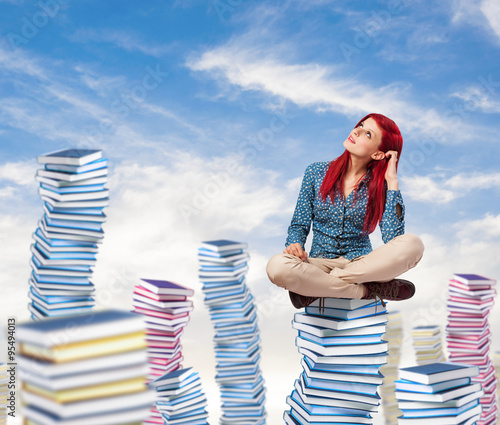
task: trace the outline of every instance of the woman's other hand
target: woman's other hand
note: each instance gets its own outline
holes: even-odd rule
[[[387,183],[388,190],[398,190],[397,169],[397,151],[391,150],[385,153],[385,157],[389,159],[389,160],[385,175],[385,179]]]
[[[303,260],[304,261],[306,261],[307,257],[307,253],[303,250],[301,245],[299,244],[301,243],[294,243],[287,246],[283,252],[284,253],[289,254],[297,257]]]

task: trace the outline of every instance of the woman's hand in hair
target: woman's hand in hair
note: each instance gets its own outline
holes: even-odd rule
[[[385,179],[387,183],[388,190],[398,190],[397,167],[398,154],[397,151],[391,150],[387,152],[386,151],[385,156],[388,161],[388,164],[385,175]]]
[[[287,246],[283,252],[284,253],[289,254],[297,257],[303,260],[304,261],[306,261],[307,257],[307,253],[305,252],[300,244],[301,243],[294,243]]]

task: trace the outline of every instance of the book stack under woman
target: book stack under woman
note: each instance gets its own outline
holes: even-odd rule
[[[22,382],[22,413],[28,425],[139,425],[147,417],[150,407],[155,402],[154,391],[149,390],[145,384],[148,368],[146,349],[144,320],[139,316],[127,311],[109,310],[69,316],[42,319],[38,321],[22,324],[17,327],[19,377]]]
[[[290,410],[284,413],[284,420],[288,425],[320,423],[341,423],[372,424],[371,413],[377,411],[380,401],[378,389],[384,378],[378,369],[387,362],[388,352],[388,343],[381,338],[386,331],[387,313],[385,307],[373,300],[326,298],[317,300],[308,306],[304,312],[295,314],[292,325],[298,332],[296,343],[299,353],[303,355],[301,362],[304,371],[295,382],[295,388],[287,400]]]
[[[485,394],[480,400],[482,407],[482,413],[478,425],[495,424],[497,419],[497,409],[496,398],[497,384],[494,365],[490,358],[490,333],[488,317],[494,302],[496,281],[476,274],[455,274],[449,283],[448,316],[448,323],[446,329],[449,361],[479,366],[479,374],[471,380],[481,384]]]
[[[260,366],[260,338],[257,323],[257,313],[254,303],[254,299],[246,283],[247,262],[249,257],[246,249],[248,244],[226,240],[204,241],[198,251],[199,267],[199,278],[202,283],[205,304],[208,308],[215,334],[214,339],[216,362],[216,381],[219,387],[222,404],[221,425],[238,424],[258,425],[265,424],[266,413],[265,408],[265,388]]]
[[[386,425],[397,425],[398,421],[398,417],[401,413],[398,408],[395,396],[395,382],[398,378],[399,365],[401,357],[403,338],[403,317],[400,311],[389,312],[386,328],[386,333],[381,337],[388,342],[388,348],[389,356],[386,364],[380,366],[380,373],[384,376],[382,385],[380,389],[381,400],[382,404],[384,417]]]
[[[67,149],[38,156],[38,162],[44,164],[44,168],[37,171],[36,178],[40,185],[39,193],[43,202],[44,213],[33,236],[34,243],[31,247],[32,257],[30,263],[32,270],[29,297],[31,301],[28,307],[33,320],[48,316],[57,316],[88,312],[94,305],[94,287],[91,280],[99,245],[104,237],[102,226],[106,218],[103,210],[109,203],[109,192],[106,187],[108,168],[106,159],[102,158],[102,151],[93,149]]]

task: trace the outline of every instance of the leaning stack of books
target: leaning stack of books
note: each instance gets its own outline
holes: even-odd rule
[[[248,244],[226,240],[204,241],[198,252],[198,257],[200,266],[199,275],[205,297],[205,304],[208,308],[215,333],[214,340],[216,360],[216,380],[220,389],[222,408],[221,424],[264,424],[266,416],[265,405],[265,389],[260,367],[260,338],[257,323],[257,313],[252,295],[246,284],[246,277],[248,256],[246,249]]]
[[[0,362],[0,425],[5,425],[7,420],[7,414],[6,410],[7,406],[7,392],[8,394],[7,384],[8,380],[6,364]]]
[[[436,325],[430,325],[428,326],[421,326],[413,327],[412,330],[413,346],[415,351],[416,363],[419,365],[442,362],[446,360],[445,357],[442,346],[441,328]]]
[[[180,338],[189,319],[189,315],[193,308],[193,301],[186,299],[195,293],[192,289],[170,281],[146,279],[141,279],[134,289],[133,300],[134,312],[143,315],[146,325],[146,333],[147,347],[150,368],[147,380],[155,379],[180,368],[183,358]],[[149,418],[145,423],[163,424],[163,417],[153,405]]]
[[[206,409],[207,405],[207,400],[202,388],[201,381],[198,372],[194,372],[192,368],[180,369],[166,374],[150,382],[150,387],[156,388],[157,394],[156,407],[163,419],[165,425],[174,424],[190,424],[203,425],[208,424],[207,420],[208,414]]]
[[[387,320],[386,331],[382,338],[388,342],[388,350],[389,356],[386,364],[380,366],[380,373],[384,376],[382,385],[380,388],[381,401],[386,425],[397,425],[398,421],[397,419],[401,414],[398,408],[395,396],[395,382],[398,378],[398,374],[402,348],[403,338],[403,325],[402,314],[398,311],[388,313]]]
[[[102,225],[106,218],[103,209],[109,204],[108,191],[105,187],[108,173],[107,160],[103,158],[101,150],[89,149],[67,149],[38,156],[38,162],[44,164],[44,168],[37,171],[36,179],[40,184],[39,193],[43,202],[44,213],[33,236],[34,243],[31,247],[32,258],[30,263],[32,270],[29,297],[31,301],[28,306],[32,319],[89,312],[94,305],[94,286],[91,281],[92,268],[95,264],[98,247],[104,236]]]
[[[500,381],[500,351],[495,351],[493,355],[493,361],[495,369],[495,374],[497,381],[497,383]],[[500,390],[497,385],[497,401],[497,406],[500,405]]]
[[[284,413],[284,420],[289,425],[317,423],[345,423],[372,424],[371,412],[376,411],[380,402],[378,387],[382,383],[383,377],[378,369],[386,363],[388,354],[388,343],[381,338],[386,331],[387,314],[384,306],[373,300],[326,298],[314,302],[301,313],[296,313],[292,325],[298,332],[296,343],[299,353],[303,355],[301,362],[303,372],[295,383],[295,388],[287,400],[290,410]]]
[[[22,381],[23,414],[28,424],[34,425],[135,424],[141,424],[155,400],[154,391],[149,390],[145,384],[148,369],[145,338],[145,326],[142,318],[134,313],[116,310],[108,310],[94,313],[43,319],[39,321],[19,325],[17,329],[19,376]]]
[[[449,360],[453,362],[475,365],[479,366],[479,375],[472,380],[481,384],[485,394],[480,401],[483,408],[479,425],[483,425],[496,423],[497,414],[496,395],[497,385],[493,363],[489,357],[490,345],[490,334],[488,318],[494,302],[496,281],[476,274],[455,274],[450,281],[449,286],[447,340]]]
[[[450,425],[454,424],[469,425],[476,423],[481,416],[481,405],[478,400],[484,394],[479,383],[472,382],[471,377],[476,377],[480,370],[477,366],[447,362],[441,362],[400,369],[400,380],[396,381],[396,396],[398,400],[399,408],[403,414],[399,419],[399,425],[431,424],[436,425],[442,424]]]

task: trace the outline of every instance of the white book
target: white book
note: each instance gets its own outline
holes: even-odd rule
[[[46,177],[36,174],[35,180],[42,183],[52,186],[55,188],[68,188],[82,186],[99,185],[106,184],[108,180],[106,176],[97,177],[93,178],[76,181],[72,182],[61,180]]]
[[[102,151],[98,149],[78,148],[70,148],[43,154],[37,156],[38,163],[43,164],[60,164],[77,165],[77,166],[89,163],[98,160],[102,157]]]
[[[105,167],[100,169],[79,174],[63,172],[53,171],[42,169],[37,170],[37,176],[39,176],[57,180],[61,180],[69,182],[73,182],[78,181],[85,180],[93,178],[107,176],[108,172],[108,168]]]

